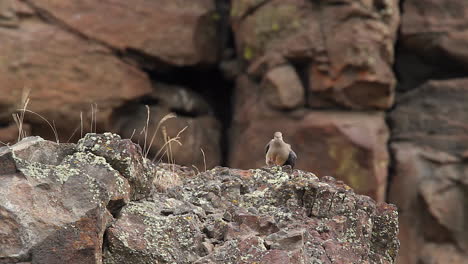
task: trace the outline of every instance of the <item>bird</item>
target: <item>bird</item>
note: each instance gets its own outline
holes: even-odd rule
[[[282,132],[275,132],[273,137],[265,147],[265,152],[266,156],[265,157],[267,166],[277,165],[278,166],[290,165],[292,169],[294,168],[297,157],[296,153],[292,149],[290,145],[283,141]]]

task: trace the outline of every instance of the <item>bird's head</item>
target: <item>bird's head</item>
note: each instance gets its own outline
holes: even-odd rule
[[[274,135],[274,139],[277,140],[282,140],[282,133],[280,132],[275,132]]]

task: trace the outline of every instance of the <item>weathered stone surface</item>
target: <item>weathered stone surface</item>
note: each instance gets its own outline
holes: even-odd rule
[[[232,145],[229,161],[230,166],[238,168],[254,168],[264,166],[264,148],[260,147],[250,148],[246,151],[246,146],[264,146],[272,136],[273,131],[282,131],[286,141],[290,144],[298,156],[296,168],[316,172],[319,176],[332,175],[352,186],[359,193],[368,195],[379,201],[383,201],[385,197],[388,165],[389,160],[387,149],[388,130],[384,120],[384,115],[380,113],[363,113],[306,111],[291,118],[285,115],[273,114],[269,116],[251,118],[256,114],[245,115],[243,122],[236,120],[237,130],[233,130]]]
[[[404,94],[399,98],[395,110],[390,114],[394,141],[392,148],[395,158],[395,170],[390,187],[390,201],[396,204],[401,211],[400,221],[402,248],[399,258],[399,263],[464,263],[468,253],[467,226],[465,216],[468,212],[466,190],[468,190],[466,159],[467,140],[466,127],[468,119],[466,102],[467,98],[466,79],[454,79],[442,81],[430,81]]]
[[[63,141],[67,141],[75,129],[80,127],[80,112],[83,112],[83,120],[84,130],[88,132],[91,118],[91,104],[96,102],[98,109],[97,122],[100,128],[107,126],[107,121],[112,110],[127,101],[141,96],[151,91],[151,84],[147,76],[141,71],[117,58],[111,49],[67,30],[59,24],[43,22],[35,13],[25,14],[20,7],[25,2],[19,1],[1,1],[9,6],[10,13],[16,18],[14,27],[0,27],[0,37],[2,41],[0,48],[0,91],[2,95],[0,99],[0,119],[10,121],[12,113],[22,107],[22,98],[24,90],[31,89],[28,109],[36,112],[55,124]],[[34,135],[52,136],[51,129],[42,119],[35,115],[26,113],[25,123],[31,125]]]
[[[220,15],[216,13],[214,0],[199,0],[195,1],[189,0],[138,0],[130,3],[124,0],[112,1],[114,2],[88,0],[84,1],[60,2],[44,0],[29,0],[27,1],[40,8],[42,12],[50,14],[71,28],[90,38],[98,40],[115,48],[123,50],[130,49],[153,56],[166,63],[182,66],[203,63],[214,63],[217,58],[218,43],[217,38],[217,23]]]
[[[151,161],[145,158],[142,153],[141,148],[133,143],[128,139],[121,139],[119,135],[109,133],[99,134],[89,133],[77,142],[77,150],[85,152],[89,152],[101,157],[105,158],[106,161],[124,177],[127,179],[132,188],[131,191],[131,198],[138,200],[150,195],[153,189],[152,187],[152,183],[155,177],[155,168]]]
[[[390,115],[392,126],[392,137],[396,140],[402,140],[411,141],[419,145],[429,146],[442,151],[457,155],[462,155],[468,148],[468,135],[467,131],[468,115],[468,106],[466,102],[468,99],[468,78],[439,81],[430,81],[422,85],[416,89],[400,96],[395,109]]]
[[[466,176],[468,170],[467,165],[454,155],[431,148],[410,143],[393,143],[392,148],[395,158],[395,171],[390,188],[389,200],[397,205],[400,211],[400,237],[402,244],[402,249],[398,258],[398,263],[465,263],[468,250],[468,229],[465,215],[468,212],[466,190],[468,190],[468,182]]]
[[[143,263],[166,262],[189,263],[331,263],[393,263],[398,251],[399,244],[396,236],[398,231],[396,207],[385,204],[375,204],[370,198],[355,194],[345,185],[336,181],[331,177],[325,177],[321,182],[314,174],[278,167],[268,169],[238,170],[219,167],[193,177],[183,179],[183,185],[169,188],[165,194],[155,194],[152,201],[135,202],[125,206],[119,219],[109,228],[107,248],[106,247],[104,263],[132,263],[136,260]]]
[[[201,243],[203,239],[203,234],[201,230],[202,224],[197,216],[191,212],[185,212],[175,215],[168,215],[161,209],[165,206],[171,208],[175,208],[169,199],[165,201],[133,203],[130,204],[123,209],[119,218],[115,224],[108,229],[107,238],[109,244],[104,257],[104,263],[108,264],[115,263],[192,263],[197,260],[202,252]]]
[[[297,65],[296,69],[307,77],[308,82],[306,89],[311,93],[306,100],[310,107],[329,107],[337,105],[355,109],[386,109],[392,105],[394,91],[395,79],[391,69],[393,61],[393,48],[399,21],[398,0],[382,1],[341,1],[337,4],[331,1],[280,0],[260,1],[235,0],[233,4],[231,14],[237,49],[239,54],[250,63],[249,74],[260,76],[271,69],[289,60]]]
[[[0,261],[10,263],[26,262],[37,263],[160,263],[164,262],[185,263],[242,263],[246,262],[295,263],[351,263],[393,263],[398,251],[399,243],[396,237],[398,231],[396,207],[382,203],[377,204],[368,197],[356,194],[345,184],[330,177],[323,177],[320,181],[314,174],[291,169],[287,166],[266,169],[242,170],[217,167],[195,176],[182,167],[175,165],[161,164],[156,167],[139,166],[138,160],[143,159],[138,147],[132,147],[129,142],[109,133],[87,135],[77,144],[59,144],[36,137],[29,137],[10,147],[0,148],[0,215],[4,221],[0,222]],[[136,170],[149,170],[155,174],[169,172],[180,174],[179,184],[167,185],[163,192],[141,193],[132,190],[147,184],[151,187],[164,176],[156,176],[154,181],[138,182],[133,176],[143,174]],[[129,201],[135,193],[147,195],[136,201]]]
[[[424,0],[422,1],[414,0],[403,1],[403,8],[404,12],[401,19],[401,41],[404,46],[414,52],[429,58],[435,59],[442,58],[460,62],[464,65],[468,65],[468,49],[466,48],[468,43],[468,32],[466,29],[468,22],[466,18],[468,11],[468,5],[465,1],[449,0],[440,1],[436,0]]]
[[[115,212],[130,199],[130,186],[126,180],[102,158],[89,152],[78,152],[74,144],[58,144],[38,138],[29,137],[10,147],[0,148],[0,162],[2,166],[0,177],[0,214],[3,219],[0,223],[1,236],[0,262],[12,263],[30,260],[34,263],[102,263],[102,238],[106,227],[112,218],[111,212]]]
[[[271,69],[265,76],[264,82],[262,85],[265,87],[263,92],[266,99],[273,107],[281,109],[291,109],[301,107],[304,103],[304,88],[298,75],[293,67],[289,65],[284,65]]]
[[[1,145],[8,144],[13,144],[17,142],[19,138],[19,130],[18,125],[14,124],[16,123],[12,123],[4,127],[0,127],[0,143]],[[31,126],[27,124],[23,124],[21,128],[23,132],[27,135],[31,135]]]
[[[186,88],[179,86],[158,84],[154,92],[147,98],[157,103],[149,105],[149,111],[144,105],[137,103],[127,105],[115,111],[112,118],[113,130],[125,138],[132,138],[133,142],[138,142],[148,153],[147,157],[153,159],[157,154],[156,161],[160,159],[170,163],[175,163],[187,166],[195,166],[201,171],[219,165],[221,161],[221,124],[215,117],[211,108],[201,96]],[[171,138],[175,138],[180,135],[179,144],[173,141],[168,144],[165,134]],[[176,118],[171,118],[160,124],[161,120],[168,114],[176,115]],[[147,125],[148,131],[144,132]]]

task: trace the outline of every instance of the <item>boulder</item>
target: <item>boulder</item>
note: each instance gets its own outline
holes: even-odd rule
[[[104,263],[132,263],[136,260],[144,263],[163,262],[192,263],[315,263],[394,263],[399,245],[396,235],[398,231],[396,207],[382,203],[377,204],[368,197],[355,194],[349,187],[331,177],[326,177],[321,180],[311,173],[297,170],[291,171],[287,166],[267,169],[241,170],[218,167],[193,177],[182,179],[182,185],[170,188],[164,193],[155,193],[151,201],[132,202],[124,207],[118,220],[108,229]]]
[[[384,201],[387,181],[387,175],[389,159],[387,150],[388,130],[382,113],[373,113],[329,111],[305,111],[292,117],[285,115],[271,113],[263,118],[252,118],[253,115],[246,115],[242,122],[238,119],[231,139],[232,145],[229,158],[229,166],[246,169],[265,166],[265,151],[264,147],[272,137],[274,131],[282,131],[284,140],[289,143],[297,154],[296,168],[309,171],[315,171],[319,176],[332,175],[348,184],[359,193],[368,195],[379,201]]]
[[[73,144],[59,144],[36,137],[29,137],[12,146],[0,149],[1,178],[0,185],[0,214],[3,220],[0,224],[2,246],[0,248],[0,262],[13,263],[30,260],[34,263],[102,263],[102,248],[104,231],[112,219],[112,213],[116,213],[122,206],[130,200],[130,186],[125,178],[107,163],[105,159],[88,152],[79,152]]]
[[[392,69],[393,59],[393,47],[399,22],[398,0],[382,1],[358,1],[348,0],[337,3],[332,1],[278,0],[263,1],[259,0],[236,0],[232,2],[231,18],[238,52],[248,64],[249,74],[265,79],[265,73],[286,62],[292,63],[299,75],[305,76],[306,101],[308,106],[325,108],[338,106],[354,109],[389,109],[393,102],[395,79]]]
[[[0,24],[0,38],[2,39],[0,65],[0,91],[2,95],[0,99],[0,121],[5,122],[10,122],[12,113],[23,107],[27,95],[30,99],[27,109],[35,112],[43,117],[30,113],[26,113],[25,124],[31,124],[33,134],[53,138],[50,126],[42,118],[46,119],[58,130],[61,141],[67,141],[73,133],[80,136],[80,125],[85,132],[90,131],[91,120],[95,121],[101,130],[108,126],[109,117],[112,111],[126,102],[151,92],[151,83],[146,74],[129,64],[121,60],[115,55],[114,51],[101,43],[93,40],[73,31],[59,23],[50,23],[42,19],[45,15],[29,1],[1,1],[11,18],[10,20],[14,25],[5,27]],[[93,102],[96,106],[98,115],[94,115],[91,110]]]
[[[430,59],[438,65],[441,59],[447,62],[447,60],[455,61],[466,67],[468,64],[468,50],[466,47],[468,43],[468,32],[465,28],[468,23],[465,15],[468,9],[468,4],[462,1],[452,0],[437,1],[439,0],[425,0],[421,1],[415,0],[404,1],[402,7],[404,11],[401,18],[401,39],[402,45],[413,52]]]
[[[126,138],[130,138],[144,149],[145,155],[149,158],[156,161],[162,160],[166,162],[179,164],[190,167],[193,165],[201,171],[221,164],[221,123],[214,115],[212,108],[200,95],[182,86],[170,85],[158,83],[155,91],[147,96],[146,100],[150,102],[148,107],[138,102],[131,102],[113,112],[112,119],[112,130]],[[168,142],[167,136],[176,139],[178,135],[180,144],[174,141]],[[166,119],[169,114],[175,118]],[[165,122],[159,123],[166,118]]]
[[[395,158],[395,173],[390,184],[389,201],[397,205],[400,212],[400,238],[402,246],[398,259],[398,263],[422,263],[426,264],[433,263],[465,263],[468,255],[468,228],[465,216],[468,212],[466,191],[468,187],[466,172],[468,168],[462,160],[451,154],[425,146],[407,142],[392,143],[392,148]]]
[[[148,165],[138,146],[111,133],[86,135],[78,144],[59,144],[36,137],[28,137],[14,145],[0,148],[0,216],[4,219],[0,223],[0,262],[5,263],[161,263],[165,262],[184,263],[242,263],[246,262],[273,263],[394,263],[399,247],[397,213],[395,206],[384,203],[376,203],[369,197],[355,194],[349,186],[328,176],[320,179],[310,172],[291,170],[290,166],[245,170],[217,167],[194,176],[188,168],[170,164]],[[175,173],[179,181],[168,183]]]
[[[123,51],[129,50],[152,57],[165,63],[178,66],[212,63],[216,62],[218,45],[217,25],[220,16],[216,12],[215,0],[199,0],[195,1],[187,0],[136,0],[130,5],[126,0],[120,0],[111,2],[101,1],[97,2],[91,0],[63,3],[44,0],[28,0],[28,2],[43,14],[51,16],[60,23],[86,37],[101,42],[110,47]]]
[[[392,139],[399,141],[410,141],[418,145],[426,146],[455,155],[463,155],[468,148],[468,137],[466,125],[468,121],[468,106],[465,101],[468,100],[468,79],[464,78],[459,79],[441,80],[442,81],[433,80],[425,83],[413,90],[399,96],[395,109],[390,114],[390,119],[392,126]]]

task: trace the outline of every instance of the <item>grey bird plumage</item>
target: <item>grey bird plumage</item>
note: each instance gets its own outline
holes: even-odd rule
[[[281,166],[285,165],[289,165],[294,168],[297,157],[296,153],[292,149],[290,145],[285,142],[282,137],[282,132],[275,132],[272,140],[267,144],[265,148],[266,160],[266,164],[269,166],[274,165]]]

